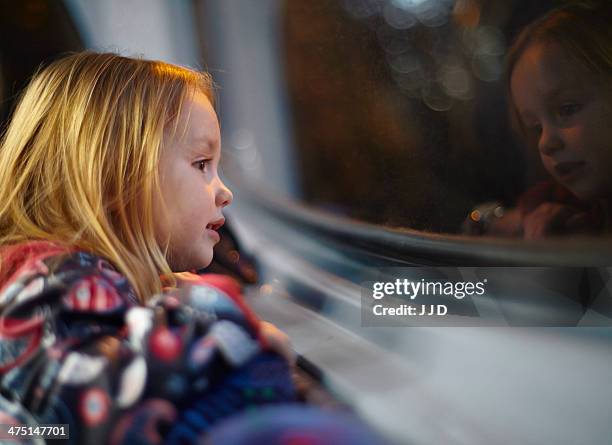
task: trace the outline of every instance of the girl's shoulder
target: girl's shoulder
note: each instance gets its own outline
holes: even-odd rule
[[[39,351],[42,344],[51,339],[70,342],[121,324],[126,311],[138,304],[135,293],[126,278],[107,260],[92,253],[63,247],[47,242],[29,242],[0,249],[0,257],[2,261],[2,280],[0,284],[0,376],[9,370],[17,368],[30,361]]]
[[[58,245],[50,242],[36,241],[0,248],[0,258],[2,258],[2,273],[0,273],[0,313],[5,313],[7,308],[13,300],[23,301],[42,296],[51,292],[57,295],[62,294],[65,304],[83,309],[86,304],[91,307],[101,309],[112,304],[112,300],[124,300],[124,303],[137,304],[136,294],[126,278],[110,261],[93,253]]]
[[[113,329],[122,323],[125,312],[137,304],[134,292],[125,277],[107,260],[91,253],[63,247],[53,243],[36,241],[0,248],[2,263],[3,280],[0,284],[0,375],[30,362],[39,353],[42,345],[52,340],[73,342],[106,329]]]
[[[127,281],[108,260],[87,252],[43,250],[24,259],[0,296],[0,414],[16,424],[50,423],[69,424],[71,437],[75,443],[153,443],[146,427],[163,418],[173,425],[164,428],[171,443],[176,443],[188,433],[190,443],[220,420],[253,404],[296,401],[287,361],[269,351],[259,328],[259,321],[243,301],[237,284],[225,277],[213,275],[202,277],[182,274],[183,287],[167,289],[141,305],[131,304]],[[193,423],[194,416],[202,422]]]

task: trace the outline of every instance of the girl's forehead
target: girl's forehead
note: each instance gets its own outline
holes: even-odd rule
[[[544,95],[553,96],[569,89],[583,88],[595,81],[595,76],[579,61],[575,58],[570,56],[566,50],[556,43],[536,42],[528,46],[518,60],[514,68],[511,79],[511,87],[514,93],[529,86],[536,88],[538,92]]]
[[[576,85],[583,85],[587,82],[596,82],[597,80],[593,72],[586,66],[586,62],[574,55],[570,51],[559,44],[554,42],[540,42],[532,45],[534,48],[532,52],[536,58],[540,57],[540,65],[544,75],[562,82],[566,82]]]
[[[186,97],[176,121],[176,136],[191,144],[195,144],[203,146],[213,146],[218,143],[220,131],[218,119],[210,101],[206,95],[202,92],[196,91]]]

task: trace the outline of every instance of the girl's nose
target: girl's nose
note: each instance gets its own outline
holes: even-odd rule
[[[230,205],[233,200],[233,195],[231,191],[223,182],[219,177],[219,187],[218,191],[216,195],[216,205],[219,207],[224,207]]]
[[[542,131],[538,144],[538,149],[541,153],[546,155],[550,155],[559,150],[563,148],[563,140],[560,135],[558,129],[551,126],[543,126]]]

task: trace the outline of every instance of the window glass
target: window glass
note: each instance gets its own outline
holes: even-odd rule
[[[474,207],[487,201],[512,206],[521,193],[545,175],[537,154],[518,144],[509,125],[503,78],[504,57],[516,31],[556,4],[552,1],[426,0],[285,0],[281,9],[281,47],[303,199],[307,203],[335,213],[378,224],[438,232],[460,233],[466,217]]]

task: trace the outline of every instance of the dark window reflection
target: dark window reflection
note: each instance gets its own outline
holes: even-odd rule
[[[46,64],[70,51],[78,51],[83,49],[81,38],[63,2],[47,0],[26,0],[18,1],[0,0],[0,126],[4,126],[11,112],[15,99],[39,66]]]
[[[283,49],[305,200],[309,203],[334,212],[374,223],[440,232],[459,232],[471,209],[483,202],[497,201],[511,207],[521,193],[545,175],[537,154],[524,148],[515,141],[508,121],[502,72],[505,53],[517,30],[554,5],[551,1],[422,0],[311,0],[307,2],[284,1]]]

